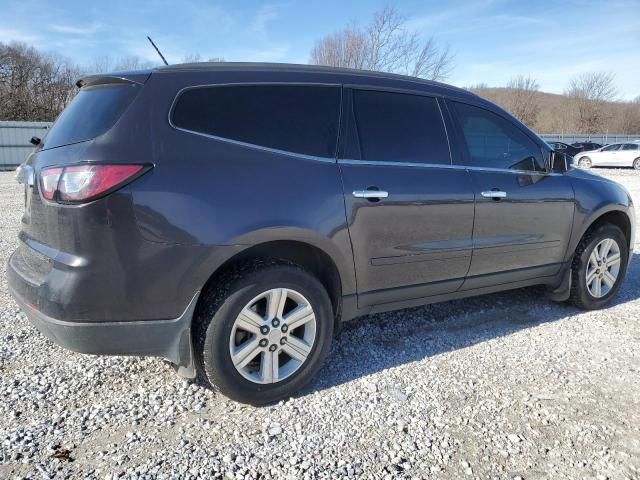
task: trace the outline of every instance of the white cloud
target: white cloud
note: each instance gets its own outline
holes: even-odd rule
[[[41,38],[36,34],[34,34],[23,31],[19,31],[14,29],[4,28],[0,26],[0,41],[5,43],[16,42],[35,43]]]
[[[263,5],[258,11],[252,19],[249,26],[250,30],[254,31],[260,34],[266,35],[268,31],[269,24],[278,17],[279,12],[277,7],[273,5]]]
[[[53,24],[49,25],[48,29],[53,32],[64,34],[77,35],[90,35],[95,33],[101,29],[101,24],[97,23],[93,23],[89,25],[81,25],[59,24]]]

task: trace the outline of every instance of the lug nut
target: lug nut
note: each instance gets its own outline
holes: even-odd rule
[[[267,339],[262,339],[261,341],[260,339],[259,346],[262,347],[266,347],[268,343]]]
[[[280,344],[282,345],[286,344],[287,340],[286,337],[282,337],[280,340]]]
[[[277,346],[276,344],[272,344],[269,348],[269,351],[272,352],[276,351],[278,347]]]
[[[274,318],[272,321],[272,325],[275,329],[276,328],[279,326],[280,322],[277,318]]]
[[[260,331],[263,335],[267,335],[269,332],[269,327],[265,325],[260,327]]]
[[[285,324],[283,324],[281,328],[282,333],[286,333],[288,330],[288,326]]]

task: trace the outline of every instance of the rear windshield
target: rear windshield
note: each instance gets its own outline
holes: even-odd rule
[[[82,88],[71,102],[60,115],[44,139],[44,148],[52,148],[93,139],[109,130],[116,122],[126,108],[131,102],[140,89],[138,85],[126,84],[112,84],[87,87]]]

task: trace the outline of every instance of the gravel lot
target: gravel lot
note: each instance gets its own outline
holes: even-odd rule
[[[4,265],[15,244],[22,208],[21,188],[13,182],[13,173],[0,173],[0,341],[0,478],[99,477],[151,478],[200,477],[251,478],[358,478],[640,479],[640,256],[635,257],[619,297],[609,309],[587,313],[545,300],[539,287],[366,317],[348,324],[335,343],[326,365],[312,385],[298,397],[271,407],[257,408],[237,404],[177,377],[169,364],[157,359],[89,356],[68,352],[48,341],[29,324],[7,293]],[[625,170],[597,170],[625,184],[640,206],[640,172]]]

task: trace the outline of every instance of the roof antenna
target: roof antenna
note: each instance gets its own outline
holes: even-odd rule
[[[153,41],[148,35],[147,38],[158,54],[161,58],[164,63],[164,64],[168,66],[168,63],[165,58],[160,51],[156,45]]]

